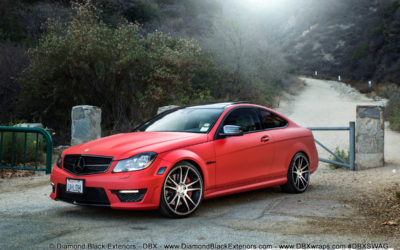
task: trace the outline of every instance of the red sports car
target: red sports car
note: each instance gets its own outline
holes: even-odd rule
[[[172,217],[185,217],[195,212],[203,199],[274,186],[280,185],[285,192],[300,193],[306,190],[310,182],[310,175],[318,168],[318,156],[313,136],[311,131],[296,124],[273,110],[260,106],[241,102],[235,103],[231,102],[179,108],[162,113],[138,127],[134,132],[113,135],[68,148],[61,155],[51,174],[52,193],[51,198],[79,205],[107,206],[117,209],[130,209],[134,210],[159,209],[164,215]]]

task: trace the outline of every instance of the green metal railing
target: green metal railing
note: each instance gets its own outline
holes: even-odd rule
[[[12,127],[0,126],[0,169],[13,169],[24,170],[45,171],[47,175],[51,173],[52,157],[52,149],[53,147],[52,138],[48,131],[44,129],[40,128],[13,127]],[[39,156],[39,134],[42,134],[44,139],[46,140],[46,167],[44,168],[38,166]],[[24,134],[23,139],[23,160],[19,166],[16,165],[17,161],[16,156],[16,134]],[[28,134],[33,134],[34,138],[34,166],[27,166]],[[4,146],[5,133],[11,134],[11,148],[9,158],[9,164],[6,164],[4,158],[5,144]]]

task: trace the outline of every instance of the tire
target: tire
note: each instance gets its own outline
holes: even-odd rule
[[[298,152],[292,159],[288,170],[287,177],[287,184],[281,185],[282,191],[289,193],[301,193],[305,191],[308,187],[310,182],[309,161],[306,155],[302,152]]]
[[[186,161],[183,161],[176,164],[168,173],[164,181],[160,199],[160,212],[165,216],[173,218],[184,218],[194,213],[198,208],[203,198],[204,188],[202,176],[198,169],[191,163]]]

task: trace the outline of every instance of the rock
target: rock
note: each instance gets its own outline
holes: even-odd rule
[[[93,106],[85,105],[80,106],[76,106],[72,108],[71,119],[72,117],[71,134],[71,146],[97,139],[101,137],[101,109],[97,107]]]

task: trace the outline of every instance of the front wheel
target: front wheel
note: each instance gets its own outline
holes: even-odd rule
[[[282,190],[289,193],[301,193],[305,191],[309,185],[310,180],[309,163],[307,156],[301,152],[297,152],[293,158],[290,164],[287,175],[287,183],[281,186]]]
[[[163,215],[174,218],[181,218],[189,216],[197,210],[202,200],[204,187],[203,186],[203,180],[200,172],[194,165],[189,162],[184,161],[176,164],[169,172],[164,181],[160,201],[160,211]]]

